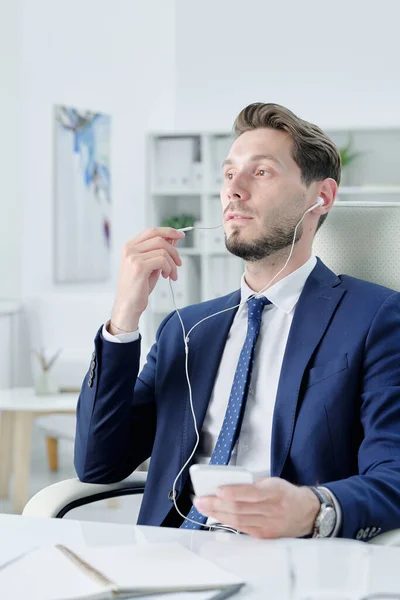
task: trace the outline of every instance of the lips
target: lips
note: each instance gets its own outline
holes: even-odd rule
[[[240,213],[228,213],[226,217],[226,221],[237,220],[252,220],[253,218],[254,217],[250,216]]]

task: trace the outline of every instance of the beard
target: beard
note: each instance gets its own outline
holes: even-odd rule
[[[302,216],[295,216],[285,217],[281,222],[271,226],[270,219],[265,221],[265,231],[256,238],[249,241],[245,241],[241,239],[240,227],[232,231],[228,239],[225,232],[225,243],[227,250],[231,253],[247,262],[255,262],[280,253],[292,245],[295,229]],[[296,234],[296,242],[300,241],[303,231],[302,223],[298,228]]]

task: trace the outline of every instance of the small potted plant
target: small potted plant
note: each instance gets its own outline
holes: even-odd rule
[[[349,185],[348,178],[348,168],[353,162],[356,158],[362,154],[361,152],[354,152],[353,147],[354,141],[353,136],[349,136],[348,143],[344,146],[339,148],[340,155],[342,167],[341,184],[342,186]]]
[[[175,229],[179,229],[187,227],[193,227],[197,219],[194,215],[188,214],[180,214],[182,215],[171,216],[164,218],[161,223],[161,226],[166,227],[172,227]],[[193,246],[193,236],[189,232],[185,237],[180,244],[186,246]]]

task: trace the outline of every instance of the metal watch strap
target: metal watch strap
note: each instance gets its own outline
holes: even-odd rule
[[[310,486],[310,488],[318,498],[321,504],[321,507],[314,524],[314,529],[312,537],[329,537],[334,530],[335,524],[329,526],[329,520],[332,522],[332,520],[337,518],[335,506],[326,492],[314,486]],[[324,530],[328,524],[328,531],[324,535]],[[329,512],[329,518],[328,523],[326,523],[326,517],[328,517]]]
[[[321,505],[330,506],[334,508],[333,504],[330,500],[326,493],[322,490],[321,490],[314,486],[311,486],[310,488],[318,498],[320,501]]]

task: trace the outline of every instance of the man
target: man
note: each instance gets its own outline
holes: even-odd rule
[[[75,465],[80,480],[105,484],[124,479],[151,454],[151,463],[138,523],[142,524],[193,527],[192,520],[205,525],[212,520],[250,535],[263,538],[339,535],[363,540],[400,525],[400,295],[391,290],[343,275],[337,276],[311,254],[314,235],[333,205],[340,180],[340,158],[334,143],[318,128],[276,104],[251,104],[240,113],[235,123],[236,138],[225,161],[221,196],[227,250],[245,260],[245,271],[240,290],[222,298],[184,308],[180,312],[187,331],[211,314],[224,311],[198,325],[190,335],[188,365],[200,442],[192,463],[236,464],[271,474],[250,485],[221,487],[215,497],[192,499],[187,465],[176,485],[178,508],[188,519],[183,522],[174,507],[172,492],[174,480],[192,452],[196,442],[185,372],[185,349],[180,321],[175,311],[162,322],[142,373],[138,376],[140,353],[139,321],[160,275],[176,280],[181,260],[174,243],[184,235],[171,228],[148,229],[124,245],[117,295],[110,321],[97,334],[91,370],[84,381],[78,407]],[[292,255],[286,267],[295,231],[299,221]]]

